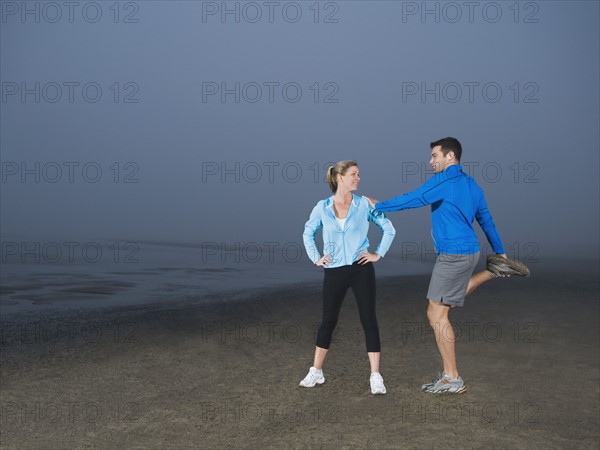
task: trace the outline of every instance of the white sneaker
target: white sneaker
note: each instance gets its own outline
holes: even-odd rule
[[[323,384],[325,381],[324,375],[322,370],[314,367],[311,367],[307,375],[299,384],[304,387],[313,387],[317,384]]]
[[[371,393],[374,394],[384,394],[386,393],[386,389],[384,385],[382,375],[378,372],[374,372],[376,373],[371,373],[370,379]]]

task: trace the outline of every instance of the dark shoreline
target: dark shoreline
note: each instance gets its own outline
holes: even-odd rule
[[[565,276],[552,272],[525,279],[493,280],[467,299],[466,306],[450,315],[458,330],[457,349],[460,372],[470,389],[466,395],[451,397],[429,396],[418,391],[421,383],[428,381],[439,367],[439,358],[425,316],[425,296],[429,275],[378,278],[378,317],[382,341],[382,370],[389,394],[375,398],[368,392],[368,368],[362,331],[352,293],[348,293],[325,367],[326,384],[314,390],[296,386],[310,365],[320,310],[320,282],[238,293],[238,299],[209,303],[189,301],[76,311],[67,314],[10,316],[2,319],[0,433],[3,448],[57,448],[61,447],[132,448],[432,448],[597,448],[599,443],[599,326],[598,277],[590,273]]]

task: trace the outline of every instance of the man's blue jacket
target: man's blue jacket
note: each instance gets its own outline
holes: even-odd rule
[[[431,205],[432,215],[432,234],[437,254],[470,254],[479,251],[480,247],[473,226],[474,218],[479,223],[495,253],[500,254],[505,254],[503,245],[484,197],[483,191],[477,184],[473,178],[464,173],[460,165],[455,164],[436,174],[418,189],[387,201],[377,203],[374,209],[384,212],[394,211]]]

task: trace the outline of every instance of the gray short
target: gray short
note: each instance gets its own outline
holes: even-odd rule
[[[431,278],[427,297],[428,299],[452,306],[463,306],[465,294],[467,289],[469,280],[478,261],[479,257],[479,251],[471,254],[438,254]]]

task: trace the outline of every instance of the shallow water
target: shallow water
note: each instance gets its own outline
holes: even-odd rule
[[[243,247],[221,244],[205,245],[151,241],[123,241],[98,239],[81,241],[17,239],[3,239],[0,293],[0,314],[17,312],[128,305],[187,300],[209,301],[217,294],[304,282],[321,282],[323,270],[313,265],[297,246],[288,246],[284,251],[274,244],[270,246],[247,245]],[[375,265],[377,276],[410,275],[426,273],[431,270],[432,261],[409,261],[397,255],[389,254]],[[219,302],[227,298],[219,294]]]

